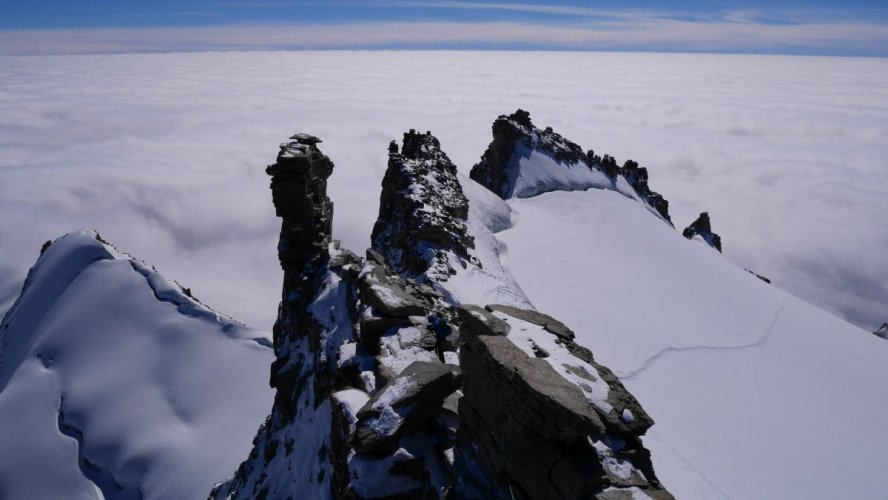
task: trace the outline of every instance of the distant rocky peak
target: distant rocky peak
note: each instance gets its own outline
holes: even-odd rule
[[[401,156],[407,158],[415,160],[432,161],[437,161],[442,160],[451,163],[446,154],[441,150],[440,143],[437,138],[428,131],[424,133],[417,132],[412,129],[405,133],[402,141]]]
[[[557,133],[550,127],[540,129],[532,123],[529,112],[520,109],[510,115],[502,115],[495,120],[492,127],[493,139],[479,162],[471,170],[471,178],[489,189],[504,199],[532,197],[550,191],[563,191],[584,190],[592,188],[615,190],[646,203],[669,223],[668,203],[663,197],[649,188],[647,170],[638,166],[637,162],[628,159],[621,169],[611,155],[598,156],[592,150],[586,151],[577,144]]]
[[[640,196],[667,221],[671,221],[668,211],[669,202],[661,195],[651,190],[648,184],[648,172],[646,168],[639,167],[637,162],[628,159],[619,170],[619,174],[631,185],[639,196]],[[613,158],[605,155],[605,159],[610,158],[611,162],[614,162]]]
[[[888,322],[886,322],[877,330],[873,333],[877,336],[884,339],[888,340]]]
[[[493,140],[479,162],[471,170],[470,177],[486,187],[504,199],[515,197],[525,197],[516,191],[516,173],[515,156],[527,151],[538,151],[550,157],[557,163],[566,164],[586,163],[584,153],[581,147],[556,133],[550,127],[540,130],[533,125],[529,112],[520,109],[510,115],[501,115],[492,123]]]
[[[468,201],[457,178],[456,167],[441,149],[439,141],[429,132],[419,133],[412,129],[404,134],[400,153],[394,141],[389,147],[389,163],[383,180],[378,219],[374,226],[371,238],[372,249],[383,257],[386,263],[400,274],[420,280],[446,281],[455,271],[453,266],[464,266],[473,261],[469,251],[474,247],[474,241],[467,228]]]
[[[682,231],[683,236],[688,239],[693,239],[698,236],[707,244],[722,253],[721,239],[720,236],[712,231],[710,218],[708,212],[702,212],[694,222]]]

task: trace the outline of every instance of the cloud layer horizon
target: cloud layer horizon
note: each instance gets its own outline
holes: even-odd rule
[[[888,110],[888,60],[803,57],[589,53],[317,52],[257,52],[0,58],[0,206],[0,312],[11,305],[43,242],[84,226],[97,229],[103,237],[187,286],[204,302],[254,327],[271,328],[282,279],[274,251],[279,225],[270,202],[265,165],[273,162],[280,141],[300,130],[323,138],[322,149],[337,163],[329,188],[335,205],[334,236],[358,253],[368,246],[389,142],[411,128],[432,131],[464,175],[490,143],[490,125],[496,116],[524,107],[540,127],[549,126],[586,148],[649,167],[652,187],[670,200],[675,225],[680,229],[708,210],[730,260],[772,278],[775,284],[870,331],[888,319],[888,227],[883,220],[888,207],[883,190],[888,183],[888,131],[884,119]]]

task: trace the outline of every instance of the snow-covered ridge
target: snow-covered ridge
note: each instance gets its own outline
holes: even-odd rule
[[[667,201],[659,194],[649,189],[647,170],[631,160],[627,160],[622,167],[618,166],[615,159],[608,155],[598,156],[591,150],[584,153],[580,146],[568,140],[548,127],[542,130],[534,126],[527,111],[520,109],[510,115],[502,115],[492,124],[493,139],[479,162],[471,170],[471,178],[489,189],[504,199],[532,197],[545,192],[596,189],[614,190],[643,203],[671,225]]]
[[[888,348],[882,340],[765,283],[701,242],[689,241],[653,217],[642,206],[608,190],[591,190],[584,192],[550,192],[533,198],[508,200],[519,217],[513,228],[497,234],[509,246],[509,267],[536,306],[556,316],[577,332],[577,342],[594,349],[597,359],[615,371],[656,422],[644,439],[661,480],[680,498],[873,498],[881,496],[881,472],[887,465],[888,438],[882,417],[888,409]]]
[[[445,294],[452,303],[500,303],[525,307],[531,306],[510,274],[501,263],[500,255],[506,250],[493,234],[511,226],[510,208],[503,200],[470,179],[458,175],[456,167],[443,151],[439,142],[429,131],[424,134],[411,130],[403,135],[403,146],[400,152],[394,140],[389,147],[389,162],[383,182],[378,218],[371,237],[372,249],[384,258],[386,263],[403,276],[432,286]]]
[[[392,145],[373,242],[365,260],[331,242],[326,180],[334,165],[317,147],[318,140],[294,136],[297,146],[284,147],[271,168],[273,200],[282,219],[279,255],[284,272],[282,300],[274,330],[275,359],[271,381],[277,392],[270,416],[258,432],[253,450],[231,478],[213,489],[213,498],[384,498],[534,498],[560,496],[608,499],[631,493],[657,499],[672,498],[658,481],[639,437],[654,423],[610,371],[594,362],[590,351],[574,344],[562,324],[533,310],[500,260],[505,251],[493,234],[512,225],[507,204],[469,179],[466,196],[453,167],[434,135],[407,132],[401,153]],[[482,323],[473,327],[473,310],[508,328],[508,321],[492,315],[491,310],[504,311],[516,325],[512,339]],[[493,298],[521,306],[483,309],[464,301]],[[534,447],[540,428],[547,434],[544,447]],[[491,406],[491,388],[506,397]],[[509,422],[494,433],[489,425],[505,418]],[[543,450],[537,462],[517,460]],[[538,416],[548,412],[555,417],[543,426]],[[539,350],[521,350],[531,337]],[[473,367],[470,376],[462,373],[466,362]],[[465,349],[476,338],[479,351]],[[553,359],[543,361],[542,349]]]
[[[228,472],[249,447],[252,430],[242,427],[259,425],[272,396],[266,381],[267,367],[272,358],[265,332],[255,331],[218,314],[188,296],[183,289],[146,265],[106,244],[94,231],[80,231],[68,234],[46,246],[18,300],[0,325],[2,352],[0,364],[0,437],[5,449],[0,459],[0,489],[7,498],[199,498]]]

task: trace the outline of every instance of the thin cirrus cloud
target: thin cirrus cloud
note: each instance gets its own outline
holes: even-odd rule
[[[0,30],[0,55],[240,50],[287,49],[461,48],[468,49],[537,49],[763,53],[888,56],[888,23],[880,19],[851,18],[833,12],[783,13],[736,10],[722,13],[696,13],[635,9],[602,9],[574,6],[530,4],[443,1],[439,2],[385,2],[373,5],[396,11],[407,10],[419,17],[407,19],[397,16],[351,19],[347,16],[300,22],[275,21],[231,24],[231,17],[223,17],[228,23],[196,26],[158,26]],[[486,11],[475,20],[451,19],[438,13],[455,11]],[[282,8],[293,4],[275,2],[249,5],[254,10]],[[214,9],[247,9],[247,4],[215,4]],[[529,14],[500,20],[490,11]]]

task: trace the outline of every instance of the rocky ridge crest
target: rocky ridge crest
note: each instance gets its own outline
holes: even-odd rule
[[[456,167],[441,149],[438,140],[428,132],[424,134],[411,130],[404,134],[401,152],[394,140],[389,147],[389,163],[383,180],[378,219],[374,226],[371,238],[373,250],[382,255],[386,263],[397,272],[414,277],[426,275],[433,281],[445,281],[455,273],[454,265],[464,267],[469,263],[480,265],[469,253],[474,246],[474,239],[467,231],[466,222],[469,212],[468,201],[456,176]]]
[[[621,168],[611,155],[597,156],[592,149],[584,153],[580,146],[555,132],[549,127],[541,130],[532,123],[529,112],[520,109],[510,115],[501,115],[494,122],[492,127],[493,139],[478,163],[472,167],[470,177],[504,199],[518,195],[522,197],[531,196],[562,187],[541,186],[528,193],[516,193],[517,160],[532,150],[549,157],[563,170],[578,165],[593,172],[600,172],[610,185],[589,181],[578,185],[573,189],[586,189],[590,187],[603,187],[618,190],[618,178],[622,178],[641,200],[652,208],[667,222],[671,221],[668,211],[668,201],[649,187],[647,168],[639,167],[637,162],[628,159]]]
[[[319,139],[299,134],[282,147],[276,163],[269,168],[274,202],[282,223],[278,253],[285,276],[274,336],[275,355],[270,382],[277,392],[271,414],[255,438],[253,451],[231,479],[213,489],[212,498],[630,498],[672,498],[658,481],[639,438],[653,422],[612,373],[594,361],[591,352],[573,342],[573,333],[557,320],[530,309],[492,305],[456,305],[435,286],[451,277],[449,255],[468,259],[471,240],[466,229],[467,203],[451,164],[432,134],[405,133],[402,151],[391,148],[378,221],[366,258],[361,258],[331,242],[332,204],[326,194],[326,181],[334,165],[318,148]],[[436,213],[426,213],[428,200],[437,200]]]
[[[698,236],[707,244],[722,253],[721,237],[712,231],[710,218],[708,212],[702,212],[695,221],[682,231],[682,235],[688,239],[693,239]]]

